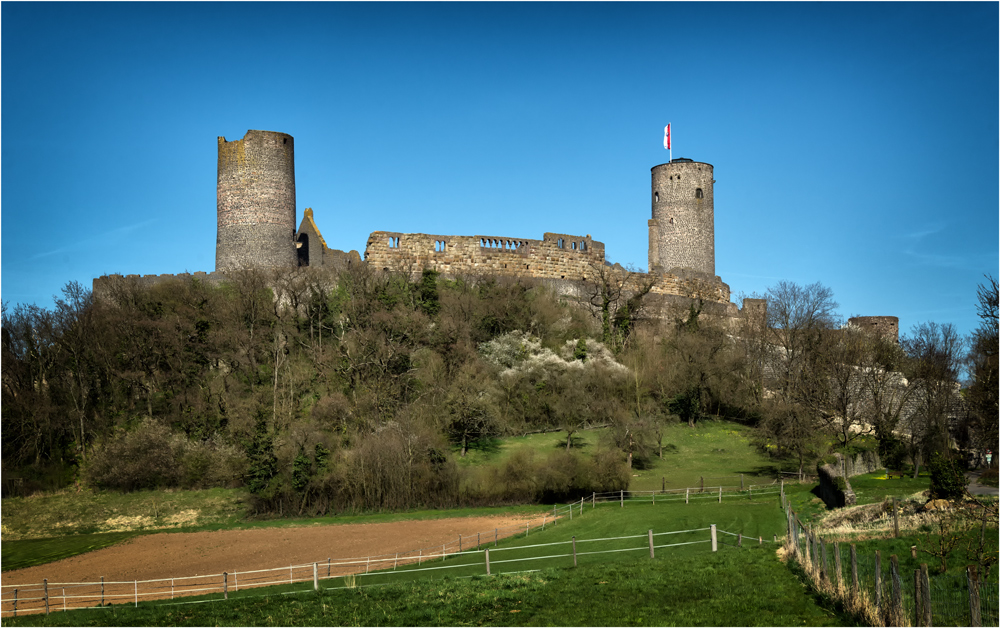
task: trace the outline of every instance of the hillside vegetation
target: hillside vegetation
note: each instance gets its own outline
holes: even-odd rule
[[[644,321],[643,292],[627,294],[628,273],[602,266],[580,300],[563,298],[535,283],[491,277],[445,279],[428,270],[417,280],[361,265],[342,270],[302,269],[295,273],[230,272],[227,284],[211,285],[192,278],[145,287],[125,278],[98,301],[78,284],[69,283],[52,311],[21,305],[3,311],[3,485],[5,497],[64,487],[115,490],[244,488],[246,515],[310,516],[332,513],[565,501],[594,492],[693,485],[716,460],[731,460],[725,473],[767,473],[784,464],[801,471],[834,448],[851,448],[873,425],[879,449],[896,463],[907,457],[917,464],[946,442],[957,348],[942,358],[938,341],[950,339],[948,327],[922,329],[902,350],[877,338],[837,327],[830,291],[817,284],[803,288],[783,281],[768,293],[768,320],[717,321],[701,315],[699,302],[654,323]],[[857,373],[892,373],[904,369],[922,404],[883,403],[889,380],[857,382]],[[709,445],[717,431],[696,429],[711,417],[725,417],[754,429],[733,428],[745,443],[735,450]],[[558,431],[566,446],[500,448],[497,439]],[[903,443],[896,428],[905,423],[919,428]]]

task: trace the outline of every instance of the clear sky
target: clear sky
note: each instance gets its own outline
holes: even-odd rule
[[[608,260],[646,268],[651,167],[668,160],[662,145],[663,125],[672,123],[674,155],[715,165],[716,270],[734,294],[760,292],[782,279],[831,287],[844,315],[897,315],[903,332],[922,321],[952,322],[965,334],[976,326],[975,293],[984,273],[998,273],[998,3],[788,3],[244,4],[2,3],[2,300],[48,306],[64,284],[110,273],[160,274],[215,269],[217,135],[239,140],[249,128],[290,133],[296,140],[297,221],[310,206],[329,247],[362,252],[372,230],[540,238],[545,231],[590,235],[605,243]]]

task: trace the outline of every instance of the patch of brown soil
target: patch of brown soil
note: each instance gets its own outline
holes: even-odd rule
[[[533,529],[542,519],[502,516],[403,521],[399,522],[180,533],[162,533],[137,537],[121,544],[43,565],[3,573],[4,586],[39,583],[46,577],[50,583],[95,582],[104,577],[106,581],[128,581],[240,572],[317,562],[325,564],[328,558],[352,558],[410,552],[423,548],[425,555],[431,551],[440,553],[442,544],[449,544],[448,553],[456,551],[460,534],[463,538],[465,550],[475,547],[477,533],[481,533],[483,544],[493,539],[495,529],[501,538],[523,530],[528,521]]]

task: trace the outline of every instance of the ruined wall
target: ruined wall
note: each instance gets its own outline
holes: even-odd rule
[[[371,234],[366,245],[364,260],[375,268],[406,272],[413,276],[419,275],[426,267],[450,276],[488,274],[564,280],[585,280],[588,276],[593,277],[595,265],[604,264],[604,245],[588,236],[577,236],[565,234],[545,233],[542,240],[491,236],[450,236],[376,231]]]
[[[665,271],[672,272],[682,267],[715,277],[714,232],[714,192],[713,165],[680,158],[651,168],[652,192],[652,219],[648,222],[650,246],[649,251],[649,272]]]
[[[223,136],[218,138],[217,229],[216,271],[245,267],[295,267],[299,263],[294,241],[295,231],[295,212],[294,139],[285,133],[249,130],[243,139],[227,142]]]
[[[892,316],[864,316],[860,317],[853,317],[848,320],[849,324],[891,340],[898,344],[899,332],[899,321],[898,317]]]
[[[93,279],[92,286],[92,291],[95,299],[106,299],[120,291],[135,287],[148,288],[159,283],[178,280],[182,281],[195,280],[202,281],[213,285],[217,285],[225,281],[224,273],[216,272],[209,273],[203,272],[151,275],[139,275],[135,274],[125,275],[116,274],[106,275]]]
[[[450,236],[376,231],[369,236],[364,260],[375,268],[404,272],[416,278],[426,267],[450,276],[487,274],[547,280],[559,294],[578,295],[583,293],[582,287],[570,283],[593,281],[596,273],[604,267],[604,245],[588,236],[545,233],[542,240],[488,236]],[[678,268],[675,273],[658,273],[653,276],[634,272],[631,277],[632,289],[651,278],[655,282],[649,294],[654,304],[651,311],[656,312],[677,306],[678,302],[670,297],[694,298],[713,303],[729,303],[731,289],[717,277]],[[615,265],[615,272],[627,272],[622,267]],[[689,305],[686,300],[682,305],[685,311]]]

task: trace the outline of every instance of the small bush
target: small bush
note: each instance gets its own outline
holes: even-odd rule
[[[997,487],[998,485],[998,470],[990,468],[983,471],[979,477],[978,484]]]
[[[154,419],[147,418],[131,431],[119,431],[102,443],[98,443],[92,452],[83,469],[84,477],[92,483],[100,487],[121,490],[126,492],[176,485],[179,476],[171,430]]]
[[[931,476],[930,487],[930,494],[932,499],[944,499],[951,500],[960,498],[965,494],[967,483],[965,475],[958,467],[954,460],[946,458],[939,452],[933,452],[929,466]]]

